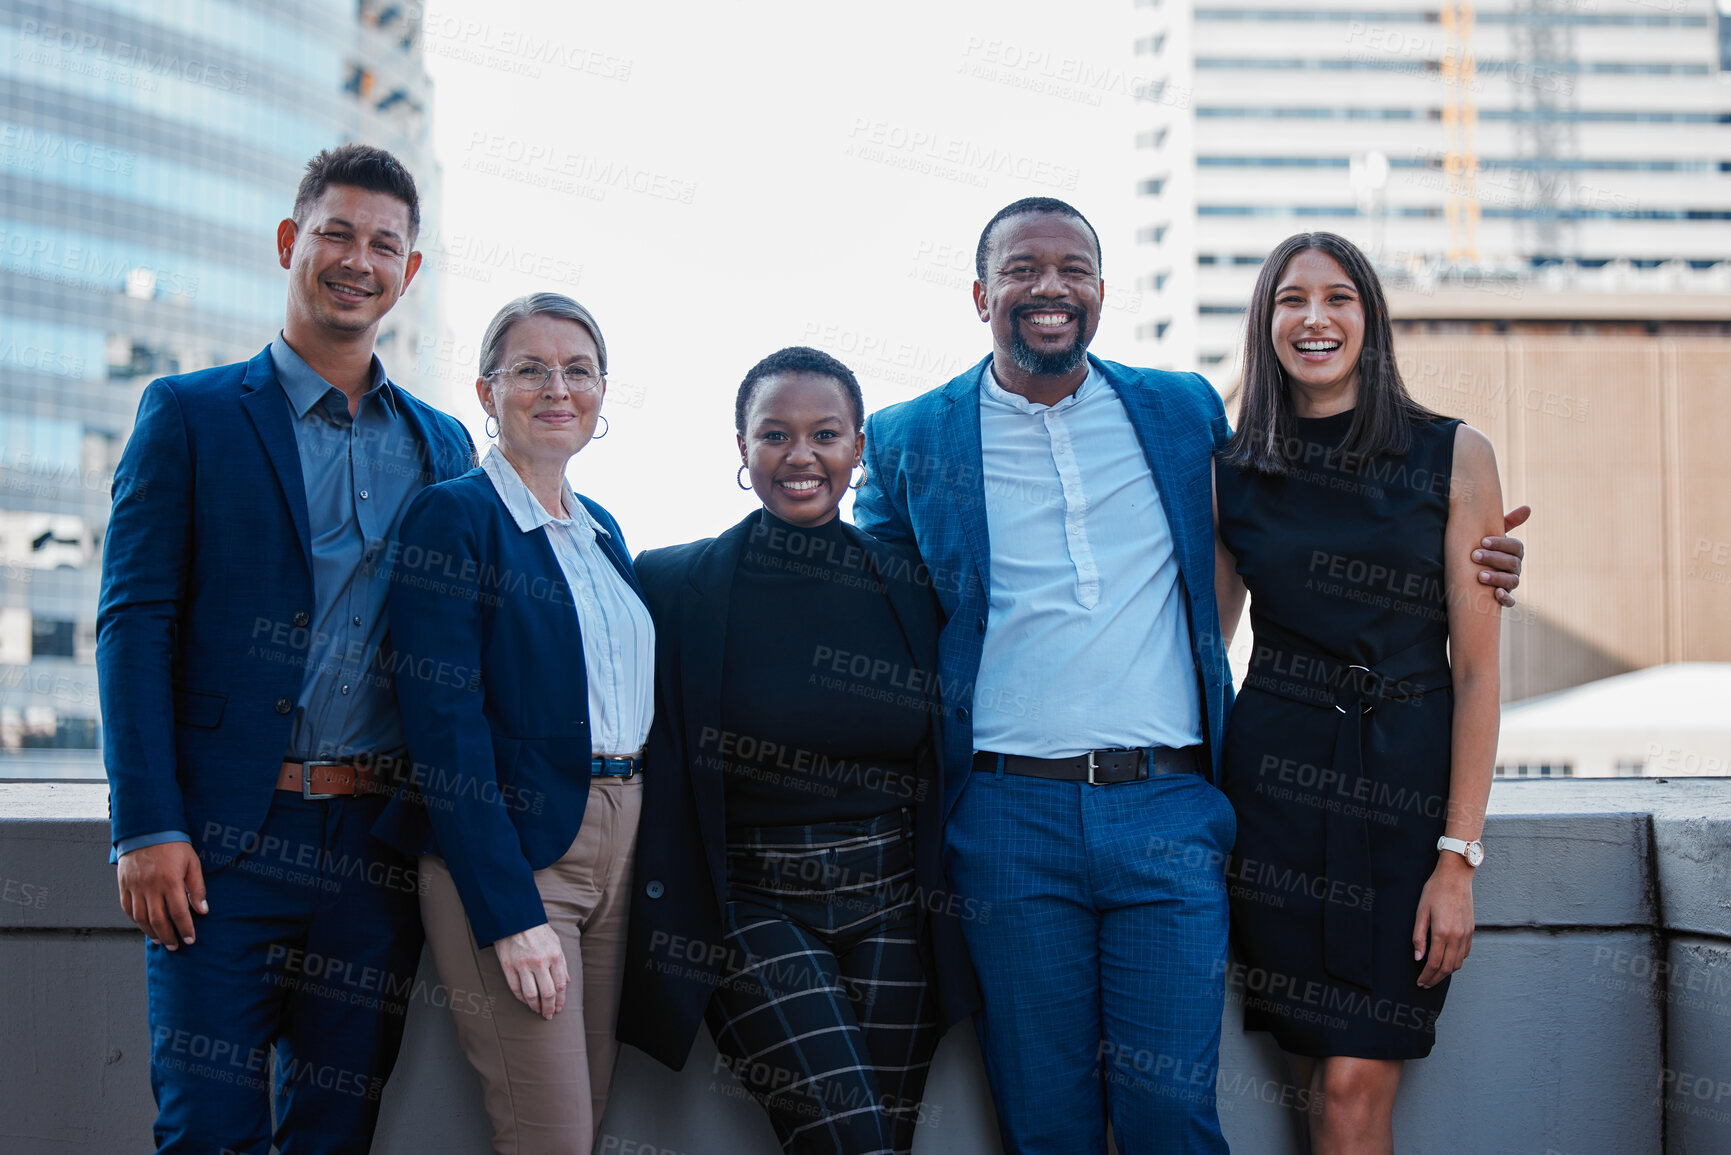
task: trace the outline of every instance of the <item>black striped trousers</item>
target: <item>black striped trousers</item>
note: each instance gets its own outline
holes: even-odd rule
[[[916,932],[920,909],[916,899],[910,817],[900,810],[877,818],[792,827],[730,828],[727,848],[729,892],[725,918],[728,959],[707,1018],[723,1061],[770,1116],[785,1151],[799,1155],[906,1155],[911,1149],[920,1101],[937,1037],[935,999],[928,990],[927,967]]]

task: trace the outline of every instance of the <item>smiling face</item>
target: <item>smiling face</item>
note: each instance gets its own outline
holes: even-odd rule
[[[291,272],[288,307],[290,321],[336,333],[355,334],[372,332],[405,291],[420,265],[420,253],[410,251],[409,205],[391,194],[332,184],[308,210],[303,221],[285,220],[278,227],[279,263]]]
[[[1034,212],[1008,218],[998,225],[991,239],[984,282],[974,282],[973,294],[979,317],[991,326],[996,364],[1010,363],[1026,375],[1043,378],[1063,377],[1081,369],[1086,351],[1098,328],[1103,289],[1094,237],[1080,220],[1055,213]]]
[[[536,314],[514,322],[506,333],[494,374],[476,380],[477,395],[488,414],[499,419],[499,447],[513,463],[558,463],[560,468],[590,440],[599,417],[606,385],[600,374],[598,349],[588,330],[575,321],[546,314]],[[553,374],[537,388],[519,389],[516,382],[526,376],[518,371],[536,365],[547,368],[561,367],[566,371]]]
[[[737,438],[743,462],[748,468],[752,486],[768,511],[784,521],[799,526],[816,526],[834,518],[841,498],[863,453],[864,436],[856,427],[852,405],[845,387],[832,377],[810,372],[788,372],[765,378],[755,385],[746,414],[744,433]]]
[[[1270,339],[1290,388],[1337,411],[1355,405],[1362,348],[1366,316],[1358,289],[1338,263],[1320,250],[1307,249],[1293,256],[1280,276],[1273,300]]]

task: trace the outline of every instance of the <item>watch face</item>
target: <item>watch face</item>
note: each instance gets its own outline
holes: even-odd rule
[[[1484,851],[1481,843],[1476,840],[1466,845],[1465,856],[1470,866],[1476,868],[1481,864],[1484,858]]]

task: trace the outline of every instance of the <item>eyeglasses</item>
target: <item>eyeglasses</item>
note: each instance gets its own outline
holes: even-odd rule
[[[595,388],[603,380],[590,366],[580,363],[574,363],[561,367],[550,368],[538,362],[526,360],[515,363],[506,369],[498,369],[484,376],[490,379],[502,375],[515,389],[526,392],[538,391],[546,387],[554,374],[560,374],[570,392],[586,392]]]

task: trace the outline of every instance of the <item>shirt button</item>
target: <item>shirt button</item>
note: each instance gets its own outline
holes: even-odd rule
[[[296,627],[300,627],[304,628],[310,624],[310,613],[304,611],[298,611],[293,615],[292,624]]]
[[[369,491],[365,490],[361,490],[359,493],[359,498],[363,500],[368,499],[369,495]]]
[[[362,625],[362,619],[359,615],[352,618],[352,624],[357,627]]]
[[[275,701],[275,711],[280,715],[287,715],[293,710],[293,703],[289,698],[281,697]]]
[[[665,890],[663,883],[658,880],[650,880],[645,887],[645,893],[648,898],[653,899],[658,899],[664,894]]]
[[[341,694],[347,696],[350,692],[351,687],[347,685],[343,685],[340,689]]]

